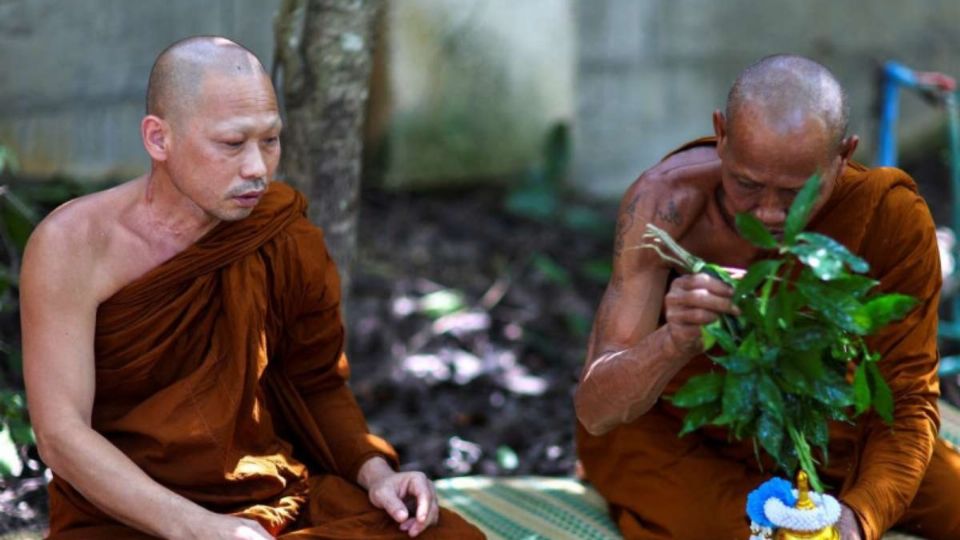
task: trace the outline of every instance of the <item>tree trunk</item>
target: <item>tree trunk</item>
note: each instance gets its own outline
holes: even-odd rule
[[[361,176],[362,135],[375,40],[376,22],[385,0],[284,0],[275,22],[276,50],[274,76],[286,113],[281,170],[287,181],[303,192],[310,202],[309,219],[323,229],[329,250],[340,271],[344,300],[349,295],[351,262],[355,250],[359,188]],[[282,81],[277,81],[277,70],[282,71]]]

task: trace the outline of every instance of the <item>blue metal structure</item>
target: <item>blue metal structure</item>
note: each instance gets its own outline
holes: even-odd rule
[[[952,200],[951,227],[956,237],[960,238],[960,112],[955,84],[951,78],[938,73],[915,71],[902,64],[891,61],[883,65],[883,79],[881,91],[881,111],[876,162],[877,166],[897,166],[896,126],[899,114],[899,94],[901,88],[912,89],[934,98],[945,106],[948,118]],[[947,316],[939,324],[939,336],[945,339],[960,340],[960,295],[953,294],[949,299],[942,298],[940,302],[947,302]],[[960,374],[960,355],[941,358],[940,373],[942,377]]]

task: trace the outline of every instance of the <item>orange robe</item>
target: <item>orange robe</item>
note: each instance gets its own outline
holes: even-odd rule
[[[881,282],[878,290],[912,295],[922,302],[910,315],[867,339],[872,350],[882,353],[880,368],[892,390],[895,402],[893,429],[871,412],[857,419],[855,425],[838,424],[830,425],[829,466],[820,469],[823,479],[858,516],[867,539],[876,539],[894,525],[931,539],[960,539],[960,456],[944,441],[938,440],[937,310],[941,280],[938,250],[932,218],[913,181],[902,171],[892,168],[869,169],[853,162],[846,168],[829,200],[808,228],[834,238],[871,263],[870,275]],[[731,442],[725,429],[712,427],[678,438],[684,412],[660,400],[648,413],[597,438],[588,434],[581,424],[577,426],[577,447],[588,478],[611,505],[611,512],[627,539],[748,539],[745,499],[748,492],[775,473],[767,460],[764,473],[757,465],[751,441]],[[666,396],[676,392],[689,377],[713,369],[710,359],[702,355],[689,362],[665,388]],[[699,139],[681,149],[714,143],[713,139]]]
[[[395,451],[384,441],[369,433],[362,413],[346,383],[349,374],[339,302],[339,280],[319,230],[306,220],[304,198],[285,184],[275,183],[248,219],[218,225],[195,244],[133,282],[98,307],[95,341],[96,392],[91,425],[154,479],[171,490],[215,512],[256,519],[271,533],[287,539],[408,538],[387,514],[369,503],[365,491],[352,482],[364,461],[378,455],[396,464]],[[149,537],[112,520],[62,479],[55,477],[49,488],[51,539],[109,539]],[[439,526],[428,529],[423,538],[483,538],[482,534],[455,514],[443,510]]]

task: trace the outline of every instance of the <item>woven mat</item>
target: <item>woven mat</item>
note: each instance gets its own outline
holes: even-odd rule
[[[528,477],[509,478],[460,477],[438,480],[436,485],[441,504],[456,511],[483,530],[491,540],[617,540],[621,538],[607,514],[606,504],[596,491],[572,478]],[[960,410],[941,401],[941,437],[960,447]],[[39,540],[42,534],[29,532],[0,533],[0,540]],[[884,535],[884,540],[920,540],[916,537],[894,532]]]
[[[491,540],[533,540],[538,539],[561,540],[615,540],[621,538],[614,524],[608,517],[606,504],[596,491],[572,478],[529,477],[508,478],[461,477],[438,480],[436,485],[441,504],[457,512],[483,530]],[[960,410],[941,401],[941,437],[960,447]],[[884,540],[920,540],[916,537],[894,532],[884,535]]]

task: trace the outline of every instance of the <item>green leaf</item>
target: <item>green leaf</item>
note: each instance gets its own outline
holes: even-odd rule
[[[861,299],[873,288],[880,282],[866,276],[854,274],[848,274],[831,281],[831,286],[838,290],[842,290],[857,299]]]
[[[542,221],[547,220],[553,216],[559,206],[558,191],[549,185],[539,184],[529,184],[510,193],[505,202],[505,209],[513,214],[530,219]]]
[[[804,415],[802,421],[802,432],[810,443],[820,448],[822,454],[827,457],[827,447],[829,443],[829,433],[828,422],[826,421],[827,415],[814,404],[804,408]]]
[[[534,257],[532,262],[537,271],[545,277],[551,283],[563,286],[569,286],[572,280],[568,271],[557,263],[547,255],[538,252]]]
[[[785,344],[788,348],[799,351],[818,351],[824,349],[829,342],[832,333],[829,328],[821,324],[805,324],[795,326],[787,335],[787,339]]]
[[[756,436],[764,450],[781,466],[783,461],[783,451],[784,429],[779,417],[764,410],[758,421]]]
[[[724,387],[724,375],[713,372],[692,377],[672,396],[671,401],[676,407],[691,408],[718,400]]]
[[[753,293],[760,284],[770,277],[775,275],[783,263],[783,260],[773,259],[767,259],[753,263],[749,268],[747,272],[736,284],[734,288],[734,298],[739,299],[747,296]]]
[[[911,296],[899,294],[885,294],[869,298],[854,315],[856,322],[865,327],[868,334],[872,333],[893,321],[901,319],[917,305],[918,301]]]
[[[23,468],[23,463],[20,457],[17,447],[11,437],[10,430],[4,425],[0,423],[0,455],[0,478],[18,477],[21,473]]]
[[[607,258],[601,259],[592,259],[587,261],[580,265],[580,273],[590,280],[601,285],[609,282],[612,274],[612,264],[611,260]]]
[[[707,325],[701,326],[701,338],[704,351],[710,351],[716,343],[717,339],[713,332],[722,331],[719,320],[715,320]]]
[[[784,249],[784,251],[794,254],[822,280],[827,281],[846,276],[845,267],[857,273],[865,273],[870,269],[866,261],[850,252],[846,247],[832,239],[821,234],[809,232],[804,232],[797,235],[797,243]]]
[[[861,414],[869,407],[871,402],[869,382],[867,378],[867,362],[862,362],[857,367],[854,374],[853,388],[854,390],[854,402],[856,413]]]
[[[590,208],[582,206],[571,206],[562,208],[561,213],[562,220],[567,227],[578,232],[585,232],[604,239],[612,237],[615,229],[615,223],[604,214]]]
[[[721,410],[719,402],[712,402],[693,407],[685,416],[682,428],[679,434],[680,437],[692,432],[705,425],[710,423],[720,414]]]
[[[750,214],[746,213],[740,213],[735,216],[736,227],[742,236],[756,246],[765,249],[775,249],[778,245],[775,238],[757,218]]]
[[[855,404],[854,390],[846,381],[843,377],[835,373],[827,373],[824,377],[819,378],[814,381],[814,397],[817,401],[833,408],[841,409],[849,406]]]
[[[792,426],[788,425],[787,428],[794,446],[801,467],[807,474],[811,485],[817,492],[822,493],[824,489],[821,481],[815,467],[810,447],[804,436]]]
[[[873,408],[881,418],[885,420],[888,424],[892,424],[893,420],[893,412],[894,406],[892,392],[883,377],[876,362],[866,362],[865,365],[869,381]]]
[[[813,386],[808,380],[806,374],[795,366],[792,362],[782,362],[778,365],[779,375],[776,379],[781,387],[794,394],[810,396],[813,392]]]
[[[419,301],[418,306],[420,311],[432,318],[437,318],[460,311],[466,307],[464,296],[461,292],[453,289],[443,289],[428,294],[422,297]]]
[[[825,368],[823,363],[822,356],[819,352],[802,351],[791,351],[781,356],[781,365],[791,365],[801,372],[806,380],[812,385],[822,378],[825,373]]]
[[[736,283],[736,279],[724,268],[718,265],[710,263],[704,263],[701,269],[697,270],[705,273],[722,281],[728,285],[734,286]]]
[[[754,327],[763,328],[765,327],[765,316],[760,312],[757,299],[751,296],[746,296],[736,303],[741,313],[740,318],[748,323],[748,325],[753,325]]]
[[[862,305],[858,300],[845,292],[831,288],[825,283],[809,280],[801,280],[796,283],[797,290],[802,293],[809,305],[819,312],[830,321],[847,331],[863,336],[867,329],[858,322],[855,317]]]
[[[733,418],[735,423],[741,423],[752,417],[756,387],[754,378],[749,375],[740,375],[732,373],[728,373],[725,378],[722,399],[722,414]]]
[[[710,357],[716,364],[720,365],[730,372],[737,374],[744,374],[752,372],[755,368],[755,363],[751,358],[743,356],[737,353],[730,354],[732,355],[724,356]]]
[[[722,321],[719,319],[713,323],[703,326],[701,331],[710,335],[716,343],[718,343],[725,352],[732,353],[738,349],[734,339],[727,331],[724,327]]]
[[[9,426],[12,440],[18,445],[36,445],[36,440],[34,432],[29,424],[20,420],[15,420],[10,422]]]
[[[785,412],[783,397],[780,388],[768,374],[763,374],[757,377],[757,393],[759,401],[764,410],[774,415],[779,418],[784,416]]]
[[[579,313],[575,313],[569,312],[564,317],[566,328],[570,331],[573,336],[580,337],[585,337],[589,335],[591,329],[592,321],[587,317]]]
[[[783,245],[788,245],[792,244],[796,236],[806,225],[813,207],[818,197],[820,189],[820,179],[819,174],[815,174],[807,181],[794,200],[792,204],[785,222],[784,233],[782,239]]]

